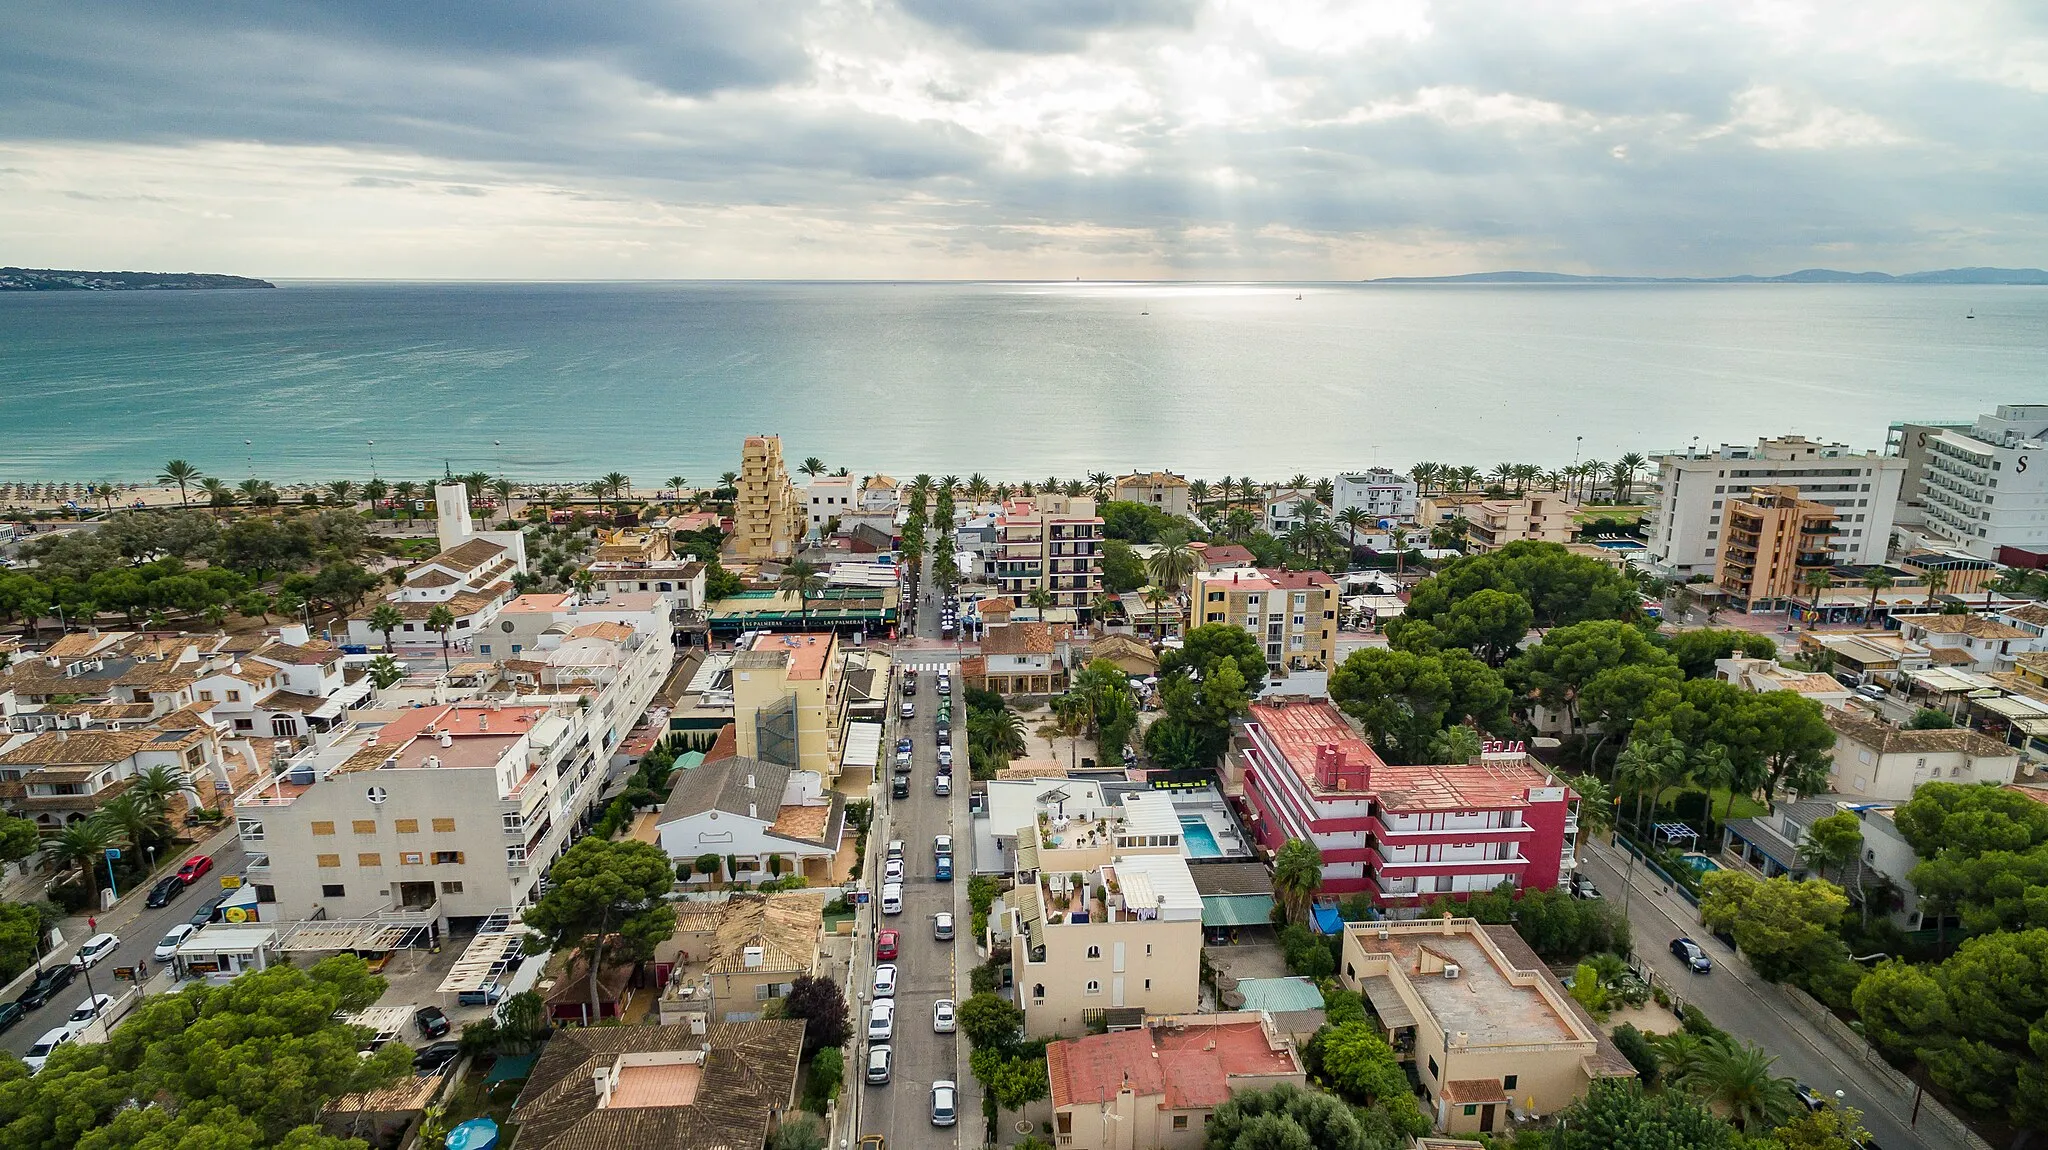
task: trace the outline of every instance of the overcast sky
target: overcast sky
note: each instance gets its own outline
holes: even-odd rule
[[[10,0],[0,7],[0,264],[221,271],[277,277],[1351,278],[1520,268],[1655,275],[2048,264],[2048,1],[1946,0],[1499,0],[560,0]]]

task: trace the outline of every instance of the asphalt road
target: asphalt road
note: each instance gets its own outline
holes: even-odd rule
[[[99,931],[117,934],[122,945],[90,971],[92,990],[88,991],[85,971],[43,1007],[32,1012],[0,1036],[0,1048],[24,1055],[43,1033],[63,1023],[75,1008],[93,992],[119,994],[129,984],[114,981],[113,969],[147,961],[153,971],[161,965],[151,954],[168,929],[189,919],[203,902],[223,893],[219,877],[241,873],[245,858],[238,840],[230,834],[213,853],[215,868],[161,909],[144,908],[147,887],[125,895],[109,913],[98,917]],[[68,938],[63,946],[43,959],[43,967],[70,960],[91,932],[82,931]]]
[[[1774,1073],[1794,1077],[1825,1097],[1842,1090],[1846,1104],[1862,1112],[1865,1126],[1883,1150],[1934,1150],[1947,1147],[1940,1127],[1923,1122],[1917,1129],[1908,1125],[1914,1099],[1898,1094],[1861,1064],[1862,1051],[1845,1049],[1829,1035],[1810,1025],[1787,1001],[1783,990],[1758,978],[1725,944],[1711,937],[1699,923],[1695,909],[1676,895],[1664,895],[1662,881],[1639,865],[1633,867],[1633,884],[1624,883],[1626,854],[1588,842],[1582,850],[1582,867],[1609,901],[1619,901],[1629,889],[1628,912],[1637,950],[1667,987],[1702,1010],[1719,1027],[1777,1057]],[[1709,974],[1693,974],[1668,951],[1670,941],[1681,936],[1692,938],[1706,949],[1715,966]]]

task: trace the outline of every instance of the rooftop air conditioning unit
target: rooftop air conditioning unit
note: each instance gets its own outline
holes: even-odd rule
[[[1460,977],[1461,969],[1458,964],[1446,964],[1443,969],[1443,977],[1447,980],[1454,980]]]

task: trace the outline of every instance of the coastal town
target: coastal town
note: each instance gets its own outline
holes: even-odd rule
[[[480,472],[267,481],[228,461],[171,459],[150,477],[0,483],[0,1075],[0,1128],[185,1146],[224,1101],[251,1118],[239,1144],[811,1150],[924,1147],[1569,1150],[1591,1146],[1989,1148],[2048,1122],[2048,778],[2048,404],[2001,404],[1849,445],[1768,426],[1752,441],[1539,463],[1422,462],[1323,475],[1193,476],[1142,466],[1039,479],[883,474],[880,460],[801,458],[775,434],[746,437],[716,482],[619,474],[571,483]],[[110,1068],[152,1085],[139,1100],[85,1088]]]

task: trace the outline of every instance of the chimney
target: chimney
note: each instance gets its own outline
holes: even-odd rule
[[[1455,933],[1453,927],[1454,917],[1450,912],[1446,911],[1441,917],[1441,933],[1446,937],[1452,937]]]
[[[442,731],[438,737],[438,743],[442,748],[451,747],[453,742],[452,737],[448,732]]]
[[[612,1068],[608,1066],[600,1066],[593,1071],[593,1081],[596,1094],[599,1099],[598,1109],[603,1109],[609,1106],[612,1089]]]
[[[758,809],[757,804],[753,802],[749,802],[749,817],[758,819]]]

